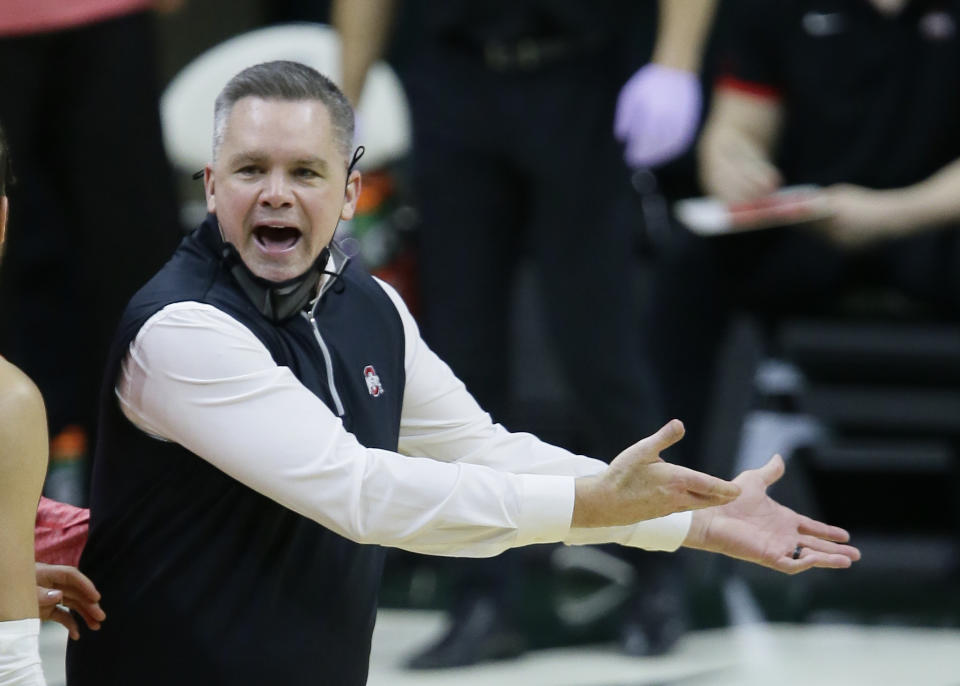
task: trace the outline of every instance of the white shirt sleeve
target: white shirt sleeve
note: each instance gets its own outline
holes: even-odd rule
[[[43,675],[38,643],[40,624],[40,620],[36,618],[0,622],[0,686],[47,686]]]

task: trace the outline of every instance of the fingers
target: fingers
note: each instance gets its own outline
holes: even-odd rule
[[[804,547],[801,550],[801,557],[804,550],[815,551],[830,555],[843,555],[854,561],[860,560],[860,551],[855,547],[817,538],[813,536],[801,536],[799,539],[799,544]]]
[[[76,639],[80,637],[76,620],[66,607],[77,612],[91,630],[98,630],[106,616],[99,604],[100,594],[89,578],[75,568],[69,566],[38,563],[36,567],[36,577],[38,582],[37,591],[38,606],[42,617],[63,624],[70,632],[71,638]]]
[[[39,563],[36,566],[36,575],[38,584],[59,589],[65,592],[67,596],[81,597],[93,602],[99,601],[101,596],[92,581],[76,568],[64,565],[51,565]]]
[[[775,454],[771,458],[764,466],[757,470],[767,488],[780,479],[785,474],[785,465],[783,459],[779,454]]]
[[[682,422],[677,419],[672,419],[655,433],[643,439],[639,442],[642,447],[649,449],[657,453],[664,451],[681,440],[685,434],[685,428]]]
[[[83,619],[87,626],[94,630],[99,629],[102,621],[106,620],[106,615],[99,603],[91,601],[84,597],[79,597],[70,593],[65,593],[63,598],[60,604],[77,612]]]
[[[72,617],[67,609],[71,609],[77,612],[91,630],[98,630],[106,616],[99,604],[82,601],[72,598],[65,598],[60,591],[51,591],[38,586],[38,606],[40,617],[45,620],[54,620],[66,625],[60,618],[65,614]]]
[[[675,467],[681,471],[681,476],[685,489],[692,494],[715,501],[713,504],[723,504],[739,497],[741,490],[737,484],[694,470],[682,467]]]
[[[850,540],[850,534],[845,530],[841,528],[823,523],[805,516],[799,516],[800,520],[798,526],[799,533],[830,541],[844,543]]]
[[[787,574],[795,574],[803,572],[813,568],[846,569],[852,565],[852,561],[847,557],[840,555],[828,555],[821,553],[812,553],[805,555],[801,555],[800,559],[795,560],[790,557],[780,559],[772,568]]]
[[[89,628],[96,630],[100,628],[101,622],[106,619],[106,614],[98,604],[93,604],[74,600],[67,598],[61,604],[77,612],[82,618]]]
[[[60,606],[61,604],[73,609],[80,615],[91,630],[97,630],[101,627],[101,623],[105,618],[105,614],[98,604],[86,602],[78,599],[64,596],[63,592],[55,589],[49,589],[37,586],[37,595],[40,617],[45,620],[57,621],[69,630],[71,638],[75,639],[79,638],[79,629],[75,619],[68,609]]]
[[[775,192],[780,186],[782,182],[779,172],[775,167],[760,159],[751,159],[744,162],[740,168],[743,175],[743,183],[746,188],[746,198],[758,198]]]
[[[36,589],[38,604],[41,613],[48,608],[54,607],[62,601],[63,595],[61,591],[55,589],[51,589],[40,586],[37,586]]]
[[[795,574],[813,568],[820,568],[843,569],[848,568],[861,557],[859,550],[852,546],[840,544],[810,536],[801,536],[794,548],[785,551],[771,566],[775,569],[790,574]]]
[[[70,638],[76,640],[80,638],[79,628],[73,616],[65,609],[58,607],[49,615],[48,619],[61,624],[68,630]]]
[[[703,174],[709,193],[718,197],[728,203],[741,203],[753,201],[775,192],[782,185],[782,178],[778,169],[756,153],[751,145],[745,145],[738,139],[724,141],[717,145],[708,147],[703,162]]]
[[[697,510],[714,507],[725,504],[731,500],[717,496],[708,496],[693,492],[688,491],[676,502],[673,511],[678,512]]]
[[[804,547],[797,559],[793,559],[792,552],[777,561],[773,568],[788,574],[796,574],[814,568],[845,569],[850,567],[854,560],[844,554],[830,554]]]

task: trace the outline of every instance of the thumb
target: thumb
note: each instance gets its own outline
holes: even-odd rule
[[[37,586],[37,600],[40,608],[47,608],[55,606],[64,600],[62,591],[54,589],[49,589],[41,586]]]
[[[781,478],[785,472],[785,464],[782,458],[779,454],[775,454],[771,458],[765,465],[758,470],[759,473],[765,485],[769,487]]]
[[[658,453],[663,451],[680,441],[685,434],[685,428],[682,422],[677,419],[673,419],[666,424],[653,434],[641,440],[640,443],[644,448]]]

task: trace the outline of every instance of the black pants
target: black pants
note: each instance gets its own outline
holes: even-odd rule
[[[721,341],[734,311],[747,310],[770,324],[787,315],[822,316],[836,311],[838,297],[865,288],[895,290],[910,299],[950,315],[960,309],[960,231],[951,228],[881,243],[859,251],[841,250],[807,226],[703,239],[683,231],[676,232],[667,252],[658,260],[646,322],[657,335],[651,338],[654,364],[668,412],[685,420],[688,434],[678,447],[685,461],[695,467],[704,455],[704,426]]]
[[[511,430],[525,430],[510,413],[510,345],[509,316],[515,273],[523,255],[531,256],[539,282],[546,325],[560,365],[575,395],[575,415],[581,422],[589,455],[607,460],[652,431],[661,422],[638,323],[637,280],[639,269],[636,246],[640,219],[629,188],[628,174],[612,132],[614,106],[623,78],[603,51],[524,71],[495,71],[485,66],[480,56],[437,44],[413,58],[405,77],[413,118],[415,187],[422,216],[421,230],[423,333],[426,341],[446,360],[483,407]],[[509,553],[493,561],[461,562],[461,594],[479,589],[504,595],[519,591],[517,554]]]
[[[130,296],[166,259],[179,236],[177,205],[170,169],[162,147],[158,109],[157,69],[152,14],[141,13],[65,31],[0,40],[0,120],[8,134],[17,182],[9,191],[11,206],[8,248],[2,271],[0,330],[4,352],[36,381],[46,400],[52,433],[73,422],[93,430],[103,363],[118,317]]]

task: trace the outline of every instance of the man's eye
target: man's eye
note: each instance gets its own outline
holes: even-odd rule
[[[238,169],[236,173],[243,175],[254,175],[260,172],[260,168],[255,165],[248,165]]]
[[[300,178],[305,179],[310,179],[319,178],[319,174],[315,170],[308,168],[299,168],[295,170],[295,175]]]

